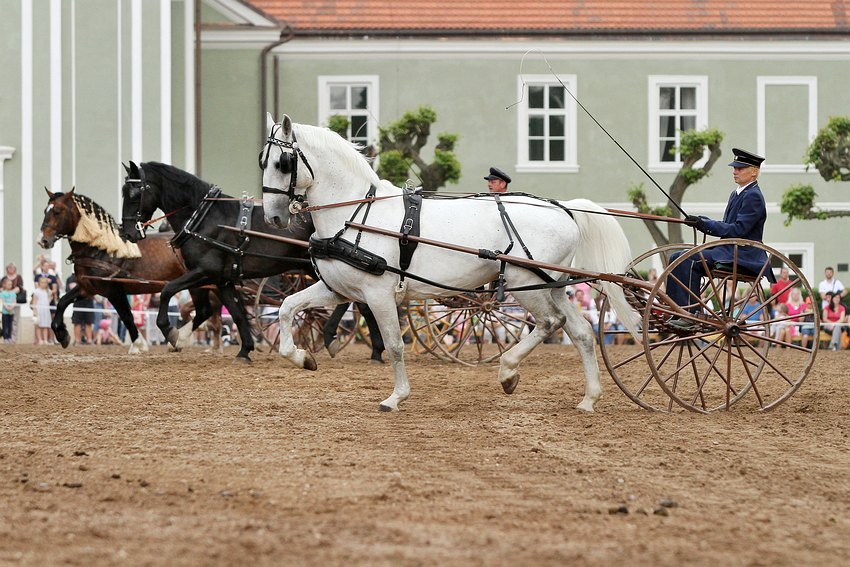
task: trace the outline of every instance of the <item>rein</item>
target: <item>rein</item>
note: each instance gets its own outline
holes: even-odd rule
[[[145,229],[155,223],[159,221],[167,218],[180,211],[190,207],[187,205],[183,206],[170,212],[142,223],[141,224],[142,229]]]

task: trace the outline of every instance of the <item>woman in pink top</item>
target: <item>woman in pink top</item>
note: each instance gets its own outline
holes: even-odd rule
[[[841,296],[837,293],[827,293],[828,304],[823,311],[822,318],[824,330],[832,333],[830,344],[830,350],[839,350],[842,327],[841,323],[846,321],[845,307],[841,303]]]
[[[790,292],[788,300],[785,304],[787,315],[792,317],[802,314],[805,310],[806,304],[803,300],[801,292],[799,288],[792,288]],[[789,341],[801,334],[800,331],[800,324],[803,320],[802,316],[791,319],[795,323],[788,326],[787,339]]]

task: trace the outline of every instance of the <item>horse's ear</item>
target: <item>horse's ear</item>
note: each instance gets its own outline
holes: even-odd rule
[[[268,131],[271,132],[271,131],[275,124],[274,119],[271,113],[267,112],[266,119],[267,124],[266,125]]]
[[[73,195],[75,190],[75,186],[72,186],[68,193],[68,196],[72,196]]]
[[[288,115],[284,114],[282,121],[282,133],[285,139],[287,140],[291,138],[292,130],[292,121]]]
[[[132,161],[130,161],[130,169],[128,170],[128,174],[131,175],[138,176],[138,166]]]
[[[128,174],[128,176],[130,172],[130,168],[127,165],[122,162],[122,166],[124,167],[126,174]]]
[[[45,185],[44,188],[49,198],[52,198],[54,195]]]

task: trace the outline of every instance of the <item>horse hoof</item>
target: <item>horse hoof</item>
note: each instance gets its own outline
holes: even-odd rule
[[[379,407],[379,412],[390,412],[394,411],[392,407],[382,404],[380,404]]]
[[[343,344],[341,340],[337,339],[328,344],[326,348],[332,359],[343,349]]]
[[[69,348],[68,347],[70,343],[70,336],[65,336],[59,339],[61,345],[63,349]]]
[[[503,389],[506,394],[512,394],[518,384],[519,380],[519,372],[513,376],[513,379],[501,383]]]
[[[169,344],[176,348],[177,348],[178,344],[179,336],[179,332],[177,328],[171,327],[167,335],[167,340]]]
[[[317,365],[316,361],[313,357],[308,355],[305,359],[304,362],[304,369],[308,370],[313,371],[317,370]]]
[[[252,360],[250,358],[246,357],[237,356],[233,361],[234,366],[235,365],[247,365],[252,363]]]

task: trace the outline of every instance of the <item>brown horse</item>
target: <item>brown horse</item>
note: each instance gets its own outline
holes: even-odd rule
[[[79,297],[90,297],[98,294],[108,298],[129,332],[132,343],[130,354],[148,350],[148,343],[136,328],[127,295],[153,293],[159,292],[165,283],[176,278],[185,272],[182,262],[168,245],[169,234],[159,234],[136,244],[123,241],[116,221],[102,207],[86,196],[75,193],[73,188],[67,193],[51,192],[45,188],[49,198],[41,228],[40,247],[50,250],[58,239],[68,237],[71,249],[71,256],[78,285],[59,299],[51,326],[59,342],[66,348],[71,341],[63,319],[65,309]],[[210,323],[215,337],[220,337],[220,303],[215,296],[215,305],[211,304],[209,288],[190,289],[196,312],[191,328],[193,330],[214,314]]]

